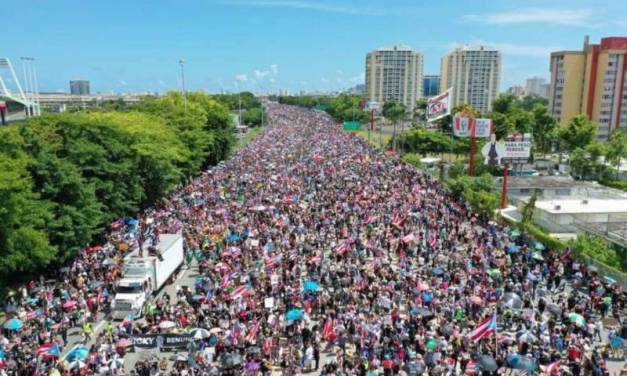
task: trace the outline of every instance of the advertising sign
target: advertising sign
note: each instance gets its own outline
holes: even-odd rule
[[[187,348],[188,344],[194,340],[191,334],[147,334],[145,335],[133,335],[131,338],[132,345],[136,348],[141,349],[163,349],[180,348],[184,349]]]
[[[427,106],[427,121],[431,122],[439,119],[450,114],[450,99],[452,88],[450,88],[444,93],[432,98],[428,99]]]
[[[490,135],[492,127],[492,119],[474,119],[466,117],[459,117],[457,116],[453,118],[453,132],[455,136],[463,138],[467,138],[472,136],[474,129],[474,136],[478,138],[486,138]]]
[[[490,141],[484,145],[481,151],[487,165],[494,166],[501,165],[507,163],[525,163],[530,159],[532,142],[528,140],[510,141],[496,141],[496,137],[495,134],[491,134]]]

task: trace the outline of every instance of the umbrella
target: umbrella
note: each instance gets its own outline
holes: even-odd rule
[[[511,293],[507,293],[503,295],[502,300],[502,304],[512,309],[522,309],[523,305],[523,303],[521,299],[517,294]]]
[[[576,313],[573,312],[568,314],[568,318],[570,322],[575,323],[576,326],[582,327],[586,325],[586,321],[584,317],[577,313]]]
[[[304,315],[304,310],[302,309],[293,309],[289,311],[288,311],[286,315],[286,320],[291,321],[293,321],[302,320]]]
[[[536,241],[534,244],[534,249],[539,250],[537,251],[542,251],[546,249],[545,245],[543,243]]]
[[[426,308],[422,307],[413,307],[410,312],[413,314],[414,314],[426,317],[432,316],[433,314],[431,311]]]
[[[618,282],[614,279],[608,276],[605,276],[604,279],[607,283],[612,284],[614,284]]]
[[[546,307],[549,312],[554,315],[557,316],[561,315],[562,311],[562,310],[558,304],[553,303],[549,303]]]
[[[70,369],[80,369],[86,367],[86,363],[81,360],[78,360],[78,359],[68,363],[69,370]]]
[[[598,267],[594,265],[592,265],[588,267],[588,271],[591,272],[598,273]]]
[[[519,247],[513,244],[509,246],[507,250],[507,253],[511,254],[515,254],[519,252]]]
[[[535,260],[539,261],[543,261],[544,259],[544,257],[539,253],[541,252],[535,252],[532,254],[532,258]]]
[[[4,323],[4,328],[8,330],[16,331],[22,328],[23,326],[23,322],[16,318],[12,318]]]
[[[616,336],[612,336],[610,340],[610,344],[613,348],[617,348],[619,349],[623,347],[624,345],[624,340],[622,337]]]
[[[520,234],[519,230],[515,229],[513,229],[510,234],[512,238],[513,237],[517,237],[521,235]]]
[[[517,354],[508,355],[506,360],[508,365],[512,368],[522,370],[533,371],[537,368],[537,364],[536,364],[534,359],[524,356]]]
[[[72,309],[77,305],[77,302],[73,300],[69,300],[64,303],[63,303],[62,307],[67,310]]]
[[[83,360],[88,356],[89,352],[88,348],[87,348],[83,346],[78,346],[73,349],[66,355],[65,360],[68,362],[72,362],[76,360]]]
[[[304,284],[304,290],[307,291],[312,292],[316,292],[320,290],[320,286],[317,282],[311,281],[306,281]]]
[[[537,342],[538,338],[528,331],[524,331],[519,335],[518,340],[519,342],[531,344]]]
[[[90,288],[95,289],[103,285],[104,283],[101,281],[94,281],[90,284]]]
[[[194,339],[205,339],[210,337],[212,335],[211,334],[207,329],[201,328],[194,328],[191,333]]]
[[[499,276],[501,275],[501,271],[500,270],[496,268],[492,268],[487,271],[487,274],[491,277]]]
[[[433,269],[432,267],[432,271],[431,269],[432,274],[437,275],[442,275],[444,272],[442,268],[438,267],[434,267]]]
[[[111,369],[116,369],[123,368],[124,364],[124,360],[121,358],[119,357],[115,357],[111,359],[108,364]]]
[[[167,321],[163,321],[159,324],[159,328],[164,329],[168,329],[172,328],[176,326],[176,323],[171,321],[165,320]]]
[[[428,351],[432,351],[436,348],[437,344],[437,341],[434,339],[429,339],[427,342],[426,347]]]
[[[495,360],[492,356],[484,354],[484,355],[479,356],[476,362],[481,368],[484,371],[491,372],[495,372],[498,368],[498,366]]]

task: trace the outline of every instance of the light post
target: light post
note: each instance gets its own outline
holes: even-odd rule
[[[179,62],[181,69],[181,76],[182,88],[184,99],[184,104],[185,112],[187,112],[187,99],[185,85],[185,78],[184,69],[185,61],[184,59],[180,59]]]

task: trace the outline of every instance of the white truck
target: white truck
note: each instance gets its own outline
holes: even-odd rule
[[[156,292],[160,290],[176,270],[180,267],[184,260],[183,239],[180,234],[162,234],[159,238],[159,243],[156,248],[160,255],[150,255],[147,244],[144,248],[143,257],[136,255],[126,258],[122,277],[116,284],[117,289],[115,297],[112,303],[112,315],[114,320],[120,320],[129,317],[135,319],[142,316],[145,305]]]

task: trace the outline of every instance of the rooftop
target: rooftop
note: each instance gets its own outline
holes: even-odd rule
[[[588,182],[575,180],[568,176],[510,176],[508,179],[508,186],[512,188],[557,188],[590,187],[598,187],[598,185]],[[502,178],[497,180],[499,180],[499,185],[502,181]]]
[[[536,207],[549,213],[554,214],[584,214],[607,213],[627,213],[627,198],[615,199],[597,199],[583,198],[575,199],[571,198],[569,199],[562,199],[540,200],[536,202]]]

